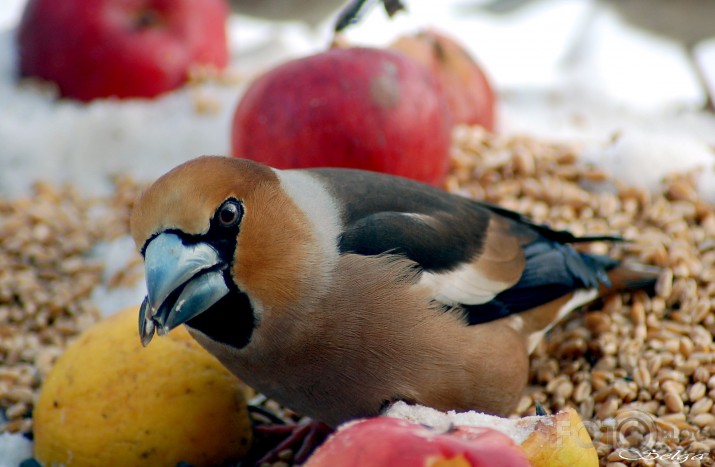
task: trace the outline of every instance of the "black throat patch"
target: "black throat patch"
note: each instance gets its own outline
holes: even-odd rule
[[[200,331],[215,341],[237,348],[243,348],[249,343],[256,323],[252,307],[247,295],[231,287],[230,292],[210,308],[185,323],[189,327]]]

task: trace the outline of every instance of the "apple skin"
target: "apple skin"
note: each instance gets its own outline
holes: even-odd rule
[[[389,417],[375,417],[346,424],[330,437],[306,462],[305,467],[358,467],[362,466],[381,467],[389,467],[398,465],[402,467],[429,467],[436,466],[471,467],[530,467],[530,463],[516,444],[507,436],[491,428],[461,426],[452,431],[440,432],[419,424]]]
[[[457,40],[433,29],[427,29],[412,35],[401,36],[391,44],[390,48],[401,52],[426,66],[434,76],[445,95],[455,124],[479,125],[490,131],[494,130],[496,115],[496,97],[491,83],[483,69]]]
[[[232,126],[232,155],[249,158],[280,169],[314,167],[345,167],[384,172],[435,184],[439,184],[448,170],[452,122],[445,99],[437,89],[434,79],[422,66],[402,54],[387,49],[357,48],[335,48],[319,54],[287,62],[258,77],[249,87],[236,108]]]
[[[224,0],[30,0],[26,5],[18,30],[19,71],[22,77],[35,77],[56,83],[61,96],[87,101],[97,98],[153,97],[179,87],[187,80],[190,67],[200,64],[220,68],[225,67],[228,61],[226,26],[229,10]]]

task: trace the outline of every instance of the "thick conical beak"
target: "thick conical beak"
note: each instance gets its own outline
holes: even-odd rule
[[[205,311],[217,302],[229,292],[222,273],[227,265],[223,262],[214,248],[206,243],[185,244],[178,235],[163,232],[151,240],[145,250],[145,265],[147,289],[148,293],[140,308],[139,330],[142,343],[145,347],[153,337],[155,329],[161,336]]]

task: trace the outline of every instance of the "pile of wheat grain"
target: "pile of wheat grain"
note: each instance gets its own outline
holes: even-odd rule
[[[127,179],[117,180],[115,194],[106,198],[85,198],[70,186],[57,187],[38,182],[29,196],[0,202],[0,432],[30,433],[32,429],[32,411],[42,380],[69,341],[99,318],[99,312],[91,301],[91,293],[102,279],[103,265],[93,258],[92,251],[97,244],[114,239],[127,233],[129,211],[138,192],[138,186]]]
[[[712,465],[715,452],[715,312],[715,208],[698,198],[691,174],[681,174],[664,181],[661,193],[654,194],[618,184],[596,168],[579,163],[576,149],[565,146],[547,144],[528,138],[503,138],[465,127],[456,133],[453,155],[453,170],[448,182],[448,190],[517,210],[553,227],[568,229],[578,234],[616,233],[631,241],[617,244],[596,243],[588,249],[663,267],[654,295],[639,292],[614,295],[595,303],[556,327],[536,350],[531,360],[531,387],[518,406],[518,414],[534,414],[536,401],[552,412],[571,405],[577,409],[587,424],[603,465],[678,465],[687,466]]]

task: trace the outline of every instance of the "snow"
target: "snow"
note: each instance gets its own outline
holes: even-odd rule
[[[664,174],[687,170],[696,170],[702,173],[698,184],[701,192],[707,195],[710,199],[715,200],[713,181],[715,162],[713,158],[712,148],[703,142],[680,134],[671,134],[663,135],[653,131],[635,129],[616,137],[599,147],[591,145],[583,154],[584,159],[599,163],[613,174],[618,174],[620,179],[630,185],[642,187],[654,192],[659,188],[658,181]],[[655,160],[659,161],[658,165],[650,163]]]
[[[389,20],[378,7],[346,35],[354,43],[383,46],[399,35],[431,24],[459,39],[487,70],[500,95],[498,131],[508,134],[526,134],[557,141],[577,142],[583,149],[584,156],[629,183],[657,189],[660,178],[674,171],[698,170],[700,191],[715,203],[715,117],[698,110],[705,98],[682,46],[672,40],[633,28],[595,0],[534,0],[507,14],[490,13],[476,0],[406,0],[409,11]],[[299,22],[278,24],[237,16],[231,18],[232,73],[238,78],[225,83],[209,82],[182,89],[155,100],[97,101],[87,105],[57,100],[31,86],[16,84],[14,34],[25,0],[3,0],[0,10],[0,196],[14,196],[26,192],[33,180],[71,181],[87,194],[103,194],[110,189],[109,175],[125,171],[139,180],[150,181],[180,162],[201,154],[226,154],[229,150],[230,124],[234,106],[252,76],[284,60],[322,50],[331,37],[327,21],[314,30]],[[93,297],[105,314],[142,300],[143,284],[138,284],[136,289],[109,290],[100,286]],[[129,238],[98,246],[95,252],[107,265],[107,278],[122,265],[133,248]],[[28,456],[30,443],[20,436],[2,435],[0,439],[0,466]],[[715,90],[715,38],[699,43],[695,56]],[[208,102],[213,110],[199,112],[196,105]]]
[[[163,97],[157,102],[139,99],[125,101],[105,100],[84,104],[66,100],[57,101],[34,86],[16,86],[11,31],[4,31],[0,38],[0,91],[0,158],[3,168],[0,172],[0,193],[12,195],[26,192],[33,180],[42,179],[58,182],[75,182],[86,194],[105,194],[111,187],[109,175],[127,173],[141,180],[153,179],[180,162],[199,154],[224,154],[228,152],[227,126],[240,86],[220,86],[208,84],[183,89]],[[199,113],[195,110],[196,98],[216,103],[217,109],[212,112]]]
[[[715,145],[715,119],[696,110],[704,98],[682,48],[674,42],[627,26],[617,15],[593,1],[549,0],[533,1],[509,14],[493,14],[477,7],[479,2],[415,0],[408,2],[409,14],[400,13],[390,21],[379,7],[372,10],[357,27],[347,31],[347,38],[354,43],[383,46],[399,35],[431,24],[457,37],[484,66],[501,93],[499,130],[506,134],[527,133],[548,139],[581,142],[594,161],[601,161],[611,170],[613,161],[631,157],[639,163],[648,156],[650,171],[637,175],[643,185],[655,187],[661,177],[674,169],[672,149],[649,155],[648,135],[656,133],[667,140],[670,134],[698,149],[698,164],[702,164]],[[14,29],[24,1],[8,0],[0,11],[0,159],[0,195],[24,194],[34,179],[76,183],[88,194],[102,194],[110,189],[109,175],[125,172],[142,181],[150,181],[179,163],[201,154],[228,154],[230,126],[234,108],[250,77],[286,59],[322,50],[330,37],[328,22],[313,30],[301,23],[274,23],[234,15],[230,21],[233,81],[219,83],[210,82],[188,87],[155,100],[101,101],[85,104],[55,99],[31,86],[16,84]],[[715,77],[715,41],[705,41],[696,49],[700,64]],[[200,112],[196,106],[207,101],[213,109]],[[622,136],[618,145],[608,145],[615,134]],[[704,164],[704,173],[712,178],[712,165]]]
[[[442,412],[429,407],[418,405],[410,405],[402,401],[398,401],[388,408],[384,415],[388,417],[396,418],[432,427],[439,431],[448,431],[450,427],[459,426],[488,427],[504,433],[519,445],[532,433],[537,422],[549,422],[544,417],[534,416],[523,417],[518,419],[510,419],[473,411],[463,412],[450,411]]]
[[[126,268],[136,256],[136,249],[133,240],[128,234],[111,242],[103,243],[96,246],[92,255],[105,265],[103,273],[103,283],[94,289],[92,293],[92,300],[105,316],[133,305],[141,303],[146,293],[146,287],[144,281],[139,281],[131,287],[111,287],[107,285],[112,277]]]
[[[23,461],[32,457],[32,445],[31,441],[21,435],[5,433],[0,433],[0,467],[16,467]]]

